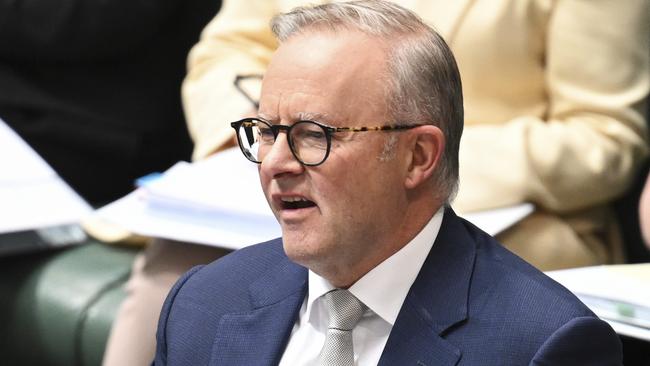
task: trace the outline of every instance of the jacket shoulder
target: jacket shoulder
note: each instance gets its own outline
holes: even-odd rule
[[[294,276],[299,278],[285,278],[286,282],[300,282],[303,268],[291,263],[284,254],[280,238],[271,241],[251,246],[231,253],[207,265],[194,267],[179,279],[168,295],[162,309],[158,325],[157,336],[156,364],[166,364],[168,356],[192,358],[192,363],[207,364],[214,339],[222,317],[227,314],[251,311],[256,306],[250,292],[263,281],[266,275],[279,272],[283,275]],[[287,267],[292,269],[288,272],[281,270]]]
[[[193,271],[191,277],[185,281],[177,296],[193,300],[200,304],[205,304],[212,307],[219,304],[228,307],[228,303],[235,308],[240,308],[248,305],[248,295],[249,287],[266,273],[282,263],[290,263],[283,250],[281,239],[276,239],[258,244],[235,251]]]
[[[613,350],[611,358],[620,357],[620,345],[615,333],[608,324],[601,320],[569,290],[503,247],[493,238],[467,222],[463,223],[475,241],[477,250],[468,302],[469,312],[466,327],[481,335],[483,345],[490,343],[489,352],[481,354],[465,354],[466,361],[478,361],[492,355],[502,356],[507,354],[514,360],[530,360],[533,355],[539,360],[546,359],[557,359],[562,356],[579,357],[588,357],[590,353],[581,351],[580,347],[589,345],[585,337],[595,337],[592,341],[604,344],[603,349]],[[574,334],[582,334],[582,337],[568,339]],[[556,346],[563,342],[570,344],[560,348]],[[481,350],[481,344],[474,345]],[[449,337],[455,338],[452,332]]]

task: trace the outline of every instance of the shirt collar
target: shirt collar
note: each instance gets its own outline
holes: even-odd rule
[[[407,245],[375,267],[350,287],[349,291],[353,294],[371,310],[393,326],[405,299],[423,264],[434,243],[440,229],[445,207],[441,207],[425,226]],[[314,302],[323,295],[335,288],[326,280],[314,272],[309,271],[309,281],[307,306],[305,315],[310,320]],[[388,288],[391,296],[385,296]]]

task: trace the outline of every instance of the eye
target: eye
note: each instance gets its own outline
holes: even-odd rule
[[[321,129],[320,131],[316,130],[302,130],[299,137],[303,139],[322,140],[326,138],[326,136],[323,130]]]
[[[327,133],[322,127],[312,122],[307,121],[298,123],[292,128],[292,134],[293,144],[295,148],[299,149],[302,155],[311,149],[315,149],[319,151],[326,150],[328,143]]]
[[[299,138],[310,139],[326,139],[326,133],[324,129],[319,125],[313,122],[309,121],[300,121],[293,126],[292,131],[295,137]]]
[[[262,124],[258,124],[257,129],[257,133],[259,137],[260,140],[265,141],[274,141],[275,138],[272,129],[268,126]]]

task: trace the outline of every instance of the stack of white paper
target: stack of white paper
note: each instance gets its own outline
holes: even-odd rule
[[[618,333],[650,341],[650,263],[642,264],[614,265],[587,267],[547,272],[548,275],[565,286],[575,294],[600,317],[608,321]]]
[[[234,148],[217,154],[206,160],[191,164],[182,162],[177,164],[159,178],[139,189],[130,195],[101,209],[96,213],[97,217],[141,235],[159,237],[236,249],[280,236],[281,231],[264,197],[259,181],[256,165],[246,160],[238,149]],[[468,219],[489,233],[495,234],[529,214],[533,208],[529,203],[512,207],[464,215]]]
[[[236,249],[280,236],[280,228],[267,204],[260,186],[256,165],[248,162],[237,149],[230,149],[214,156],[209,159],[192,164],[180,162],[163,174],[160,178],[149,183],[127,196],[97,211],[95,215],[104,220],[141,235],[164,238]]]
[[[83,217],[91,212],[91,207],[68,186],[41,157],[32,150],[22,139],[0,119],[0,233],[20,231],[76,223]]]

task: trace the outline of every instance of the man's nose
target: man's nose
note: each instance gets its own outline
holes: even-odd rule
[[[288,143],[287,134],[280,132],[277,137],[276,140],[262,161],[260,169],[270,176],[275,176],[287,173],[290,174],[298,174],[303,171],[304,167],[296,158],[293,154]]]

